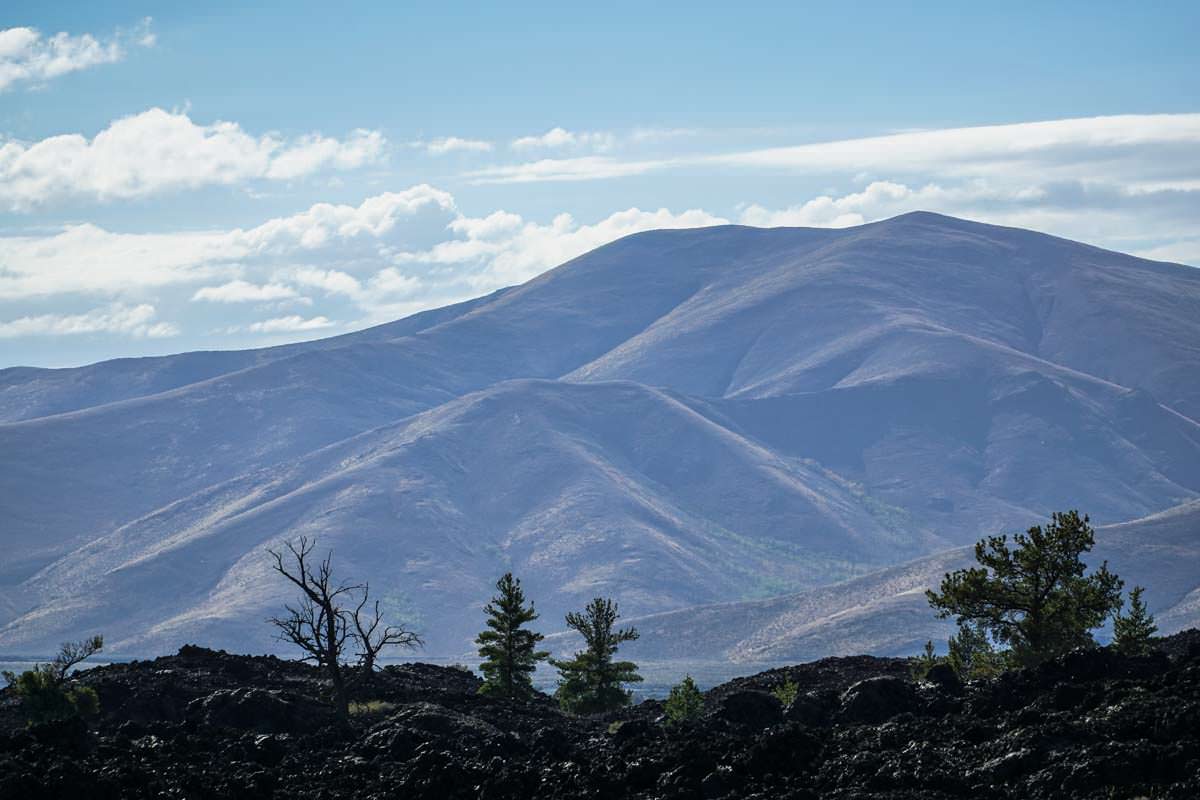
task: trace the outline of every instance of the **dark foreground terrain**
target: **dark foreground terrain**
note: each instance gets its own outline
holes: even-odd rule
[[[1200,798],[1200,630],[1165,638],[1151,657],[1125,658],[1107,650],[1076,653],[1043,666],[964,686],[936,670],[937,682],[912,684],[904,660],[866,657],[833,658],[734,680],[707,693],[703,718],[676,728],[663,727],[661,702],[649,701],[611,716],[583,719],[564,716],[549,699],[513,704],[477,696],[478,679],[462,670],[417,664],[386,668],[361,699],[378,701],[341,729],[320,699],[322,683],[313,668],[275,658],[238,656],[188,646],[174,656],[92,669],[79,678],[99,692],[103,715],[88,728],[75,722],[25,729],[11,696],[0,695],[0,798],[393,798],[940,798]],[[787,679],[800,685],[797,700],[785,710],[769,692]]]

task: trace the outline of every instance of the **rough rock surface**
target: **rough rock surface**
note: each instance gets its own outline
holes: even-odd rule
[[[0,692],[0,798],[321,798],[703,798],[1135,798],[1194,798],[1200,795],[1200,630],[1163,640],[1154,655],[1128,659],[1108,650],[1074,653],[1036,669],[1016,671],[989,682],[909,684],[906,661],[865,657],[833,658],[738,679],[708,691],[702,717],[673,728],[663,727],[661,702],[649,701],[615,714],[583,719],[562,714],[547,697],[516,704],[478,696],[478,679],[462,670],[417,664],[386,668],[359,697],[376,702],[341,728],[321,699],[326,688],[313,668],[271,657],[245,657],[186,646],[177,656],[89,670],[78,678],[99,692],[103,714],[89,726],[74,722],[25,729],[12,697]],[[800,690],[793,705],[780,709],[769,691],[792,680]]]

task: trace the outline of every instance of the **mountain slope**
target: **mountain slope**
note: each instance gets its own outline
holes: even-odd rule
[[[518,381],[503,384],[314,454],[293,464],[234,481],[120,529],[32,577],[20,590],[39,599],[37,610],[4,629],[8,642],[49,640],[76,627],[103,625],[117,648],[172,647],[204,631],[206,639],[226,644],[229,630],[248,617],[257,629],[245,633],[258,647],[269,647],[269,632],[257,622],[287,598],[287,588],[270,579],[262,548],[302,532],[334,547],[346,572],[365,578],[387,598],[408,594],[421,614],[437,621],[427,637],[439,651],[461,646],[476,622],[467,612],[485,603],[499,564],[518,570],[543,611],[555,619],[619,579],[626,608],[642,612],[770,591],[778,586],[807,586],[920,552],[922,542],[898,536],[837,476],[798,460],[784,459],[722,428],[675,399],[637,384],[576,385],[544,381]]]
[[[721,659],[752,662],[795,662],[816,656],[857,654],[902,655],[916,653],[927,639],[942,643],[954,630],[952,622],[937,620],[924,597],[924,590],[936,587],[945,573],[975,564],[971,547],[950,550],[833,585],[759,601],[719,604],[659,614],[631,620],[644,635],[627,649],[641,658]],[[1089,563],[1105,561],[1125,582],[1127,590],[1139,584],[1146,587],[1146,600],[1163,636],[1196,626],[1200,593],[1200,501],[1194,501],[1145,518],[1099,528]],[[566,648],[573,644],[569,637],[551,638],[554,646]]]
[[[849,229],[755,229],[736,226],[636,234],[586,254],[517,288],[344,337],[258,351],[102,363],[74,371],[6,370],[1,377],[0,436],[0,505],[6,513],[0,601],[0,649],[31,646],[99,626],[130,647],[158,647],[200,634],[231,646],[265,646],[260,617],[281,587],[263,584],[262,546],[290,533],[319,532],[334,545],[348,575],[361,572],[420,618],[441,653],[461,653],[494,574],[516,567],[551,619],[595,593],[616,594],[631,613],[646,614],[822,586],[1031,523],[1062,507],[1080,507],[1102,525],[1142,518],[1200,497],[1200,271],[1150,262],[1035,233],[922,214]]]

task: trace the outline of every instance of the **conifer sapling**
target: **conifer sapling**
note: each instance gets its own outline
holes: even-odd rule
[[[497,594],[485,608],[488,629],[480,633],[476,640],[483,661],[479,667],[485,679],[479,693],[508,697],[527,697],[533,693],[532,677],[538,662],[549,657],[549,653],[535,650],[537,643],[544,638],[542,634],[525,629],[524,625],[538,618],[531,602],[527,607],[520,581],[507,572],[496,584]]]

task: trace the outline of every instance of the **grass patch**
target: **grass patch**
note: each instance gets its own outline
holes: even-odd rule
[[[376,714],[385,714],[394,710],[398,706],[394,703],[380,700],[372,700],[360,702],[355,701],[349,704],[349,712],[351,716],[358,716]]]

